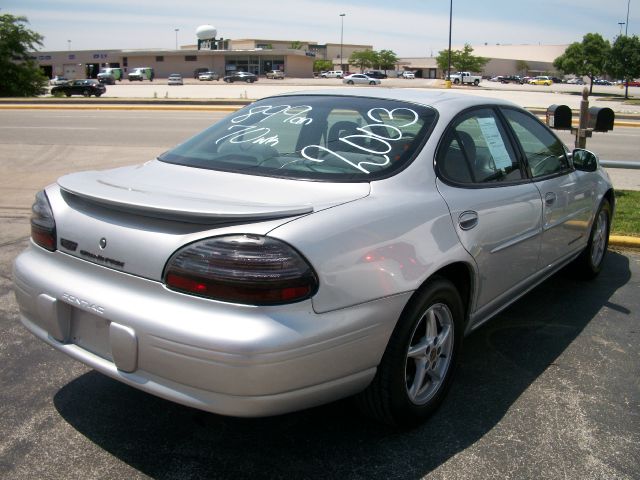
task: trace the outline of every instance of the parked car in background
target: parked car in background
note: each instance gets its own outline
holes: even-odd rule
[[[610,81],[605,79],[596,78],[593,83],[595,84],[593,85],[610,86],[614,84]]]
[[[136,67],[131,70],[128,74],[128,79],[131,81],[141,81],[146,80],[153,81],[154,77],[154,72],[153,68],[149,67]]]
[[[522,84],[523,82],[522,78],[520,76],[516,75],[509,75],[505,76],[502,76],[500,80],[501,83],[506,84],[510,83],[517,84]]]
[[[54,86],[59,85],[63,85],[71,81],[67,78],[63,76],[55,76],[49,81],[50,85]]]
[[[342,83],[352,85],[357,84],[380,85],[382,80],[370,77],[364,74],[351,74],[343,78]]]
[[[346,73],[341,70],[336,70],[332,71],[328,71],[320,74],[321,78],[342,78],[345,74]]]
[[[540,85],[549,86],[553,84],[553,83],[552,79],[548,76],[536,76],[528,81],[528,84],[533,85]]]
[[[501,82],[503,78],[503,76],[495,76],[488,79],[488,80],[492,82]]]
[[[218,73],[214,71],[206,71],[199,74],[198,79],[201,81],[212,81],[214,80],[219,81],[220,77]]]
[[[637,80],[633,80],[628,82],[628,85],[634,87],[640,87],[640,81]],[[627,83],[623,81],[622,84],[623,85],[625,85]]]
[[[402,74],[402,78],[409,79],[415,79],[415,73],[410,71],[404,71]]]
[[[224,77],[223,80],[228,83],[232,83],[238,81],[240,81],[248,83],[252,83],[258,81],[258,77],[252,73],[240,71],[235,72],[230,74]]]
[[[371,78],[381,79],[385,79],[388,78],[387,74],[383,72],[376,70],[372,70],[374,71],[370,71],[364,72],[364,74]]]
[[[173,73],[168,76],[167,81],[168,85],[183,85],[183,78],[181,74]]]
[[[271,70],[266,73],[266,78],[271,79],[284,79],[285,75],[283,71],[279,70]]]
[[[471,85],[478,86],[482,79],[482,75],[474,75],[470,72],[466,71],[461,71],[450,75],[450,80],[455,84],[466,84]]]
[[[563,78],[552,76],[550,77],[554,84],[555,83],[560,83],[558,84],[566,83],[566,82]]]
[[[99,97],[106,92],[106,87],[94,79],[81,79],[66,83],[66,84],[54,86],[51,90],[51,95],[58,95],[63,94],[69,97],[73,95],[81,95],[87,97],[94,96]]]
[[[194,74],[193,77],[194,79],[198,79],[200,74],[205,72],[209,71],[209,68],[207,67],[199,67],[194,70]]]
[[[585,83],[582,78],[578,77],[568,79],[566,83],[569,84],[584,85]]]
[[[100,70],[97,76],[98,81],[101,83],[113,85],[117,81],[121,81],[124,75],[124,71],[120,68],[114,67],[108,67],[100,69]]]
[[[43,342],[119,382],[175,402],[224,415],[255,417],[282,414],[357,394],[361,408],[387,424],[415,425],[430,416],[445,398],[464,348],[463,338],[516,300],[530,302],[524,294],[569,264],[585,279],[594,278],[604,266],[615,199],[610,180],[593,153],[580,149],[571,150],[535,116],[511,102],[439,91],[371,89],[363,93],[347,89],[275,96],[256,101],[150,161],[110,170],[65,175],[36,195],[31,220],[31,244],[14,262],[13,285],[22,324]],[[38,376],[59,375],[58,366],[44,366]],[[569,296],[580,286],[568,281],[560,295]],[[96,389],[85,389],[83,401],[91,402]]]

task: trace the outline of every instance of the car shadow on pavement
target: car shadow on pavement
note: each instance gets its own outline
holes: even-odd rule
[[[604,307],[623,315],[631,312],[611,303],[611,296],[631,278],[628,257],[610,251],[603,273],[594,282],[580,282],[561,271],[466,339],[462,361],[452,388],[440,410],[425,424],[412,430],[393,430],[362,417],[348,400],[296,413],[263,419],[241,419],[218,416],[178,405],[141,392],[93,371],[79,377],[58,391],[54,399],[55,407],[67,422],[92,442],[145,475],[158,479],[179,478],[420,478],[479,440],[499,423],[513,404],[541,374],[554,365],[558,358]]]

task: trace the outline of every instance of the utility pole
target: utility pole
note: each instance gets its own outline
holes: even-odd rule
[[[341,33],[340,54],[340,70],[344,71],[343,52],[343,41],[344,21],[345,13],[341,13],[340,15],[341,19]]]
[[[452,33],[452,0],[450,0],[450,6],[449,31],[448,54],[448,61],[447,78],[446,76],[447,85],[446,83],[447,88],[451,88],[450,74],[451,68],[451,57],[452,51],[451,53]]]

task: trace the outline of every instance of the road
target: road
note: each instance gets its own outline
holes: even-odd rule
[[[640,331],[638,327],[640,263],[639,253],[611,252],[599,279],[583,284],[564,274],[556,275],[467,339],[459,373],[445,404],[427,424],[410,431],[389,430],[361,417],[348,401],[274,418],[245,420],[222,417],[179,406],[145,394],[114,381],[66,357],[34,338],[20,325],[11,282],[11,264],[16,255],[27,246],[29,208],[35,191],[65,172],[135,163],[147,160],[220,118],[220,114],[196,112],[2,111],[0,119],[0,377],[0,477],[16,480],[39,478],[130,479],[250,478],[429,479],[527,478],[612,479],[640,479]]]
[[[0,110],[0,158],[6,159],[3,168],[8,173],[0,178],[0,192],[12,192],[10,196],[4,195],[0,196],[0,208],[30,208],[34,192],[67,172],[140,163],[152,158],[212,124],[225,114],[218,112],[175,111],[32,110]],[[588,144],[602,159],[640,161],[640,128],[618,128],[614,131],[606,134],[595,134]],[[640,170],[610,170],[616,188],[640,189]],[[572,145],[572,137],[565,132],[560,132],[560,136],[568,145]]]

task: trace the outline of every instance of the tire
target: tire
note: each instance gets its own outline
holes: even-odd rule
[[[478,86],[480,82],[478,81],[480,80],[475,79],[477,80],[474,80],[473,84],[474,86]]]
[[[601,204],[595,217],[591,230],[588,243],[584,251],[574,261],[572,265],[574,271],[578,277],[585,280],[589,280],[594,278],[601,272],[608,246],[611,217],[611,207],[608,200],[604,199]]]
[[[90,97],[91,95],[91,91],[87,89],[86,88],[83,92],[83,96],[86,97]]]
[[[103,94],[99,93],[96,93],[95,96],[97,97],[99,97]]]
[[[458,79],[454,79],[454,82],[452,83],[456,84],[456,85],[460,83],[460,80]]]
[[[65,93],[66,97],[70,97],[73,95],[69,92],[67,92]]]
[[[363,412],[384,423],[395,426],[414,426],[427,419],[437,408],[444,398],[451,384],[463,339],[464,311],[463,302],[457,290],[450,281],[441,277],[434,277],[414,296],[405,308],[392,334],[373,381],[356,399]]]
[[[370,80],[369,85],[376,85],[376,82],[375,81],[371,81]]]
[[[354,85],[354,82],[352,80],[348,80],[347,83],[347,84],[352,85]]]

